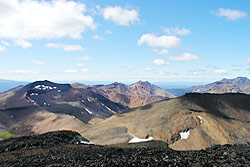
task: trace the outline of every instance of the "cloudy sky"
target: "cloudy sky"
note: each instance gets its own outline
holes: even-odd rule
[[[106,81],[133,82],[139,80],[146,80],[154,82],[171,82],[175,81],[196,82],[208,82],[224,78],[233,78],[239,76],[250,77],[250,0],[180,0],[176,1],[170,0],[157,0],[153,1],[137,0],[37,0],[0,0],[0,56],[1,60],[0,73],[0,79],[22,80],[31,81],[48,79],[54,81]]]

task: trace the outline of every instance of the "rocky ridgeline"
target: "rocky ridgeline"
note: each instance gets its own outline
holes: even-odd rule
[[[62,146],[66,144],[78,144],[82,142],[86,143],[90,142],[88,140],[82,137],[79,133],[71,131],[57,131],[53,132],[49,132],[41,135],[33,136],[25,136],[17,138],[11,138],[6,140],[0,141],[0,153],[10,152],[11,151],[16,151],[24,149],[46,148],[49,147],[58,146],[58,147]]]
[[[197,151],[175,151],[162,144],[157,144],[157,141],[148,142],[134,145],[132,148],[130,144],[126,146],[122,144],[122,148],[118,146],[103,146],[80,144],[83,141],[88,142],[88,141],[75,132],[67,131],[61,131],[59,132],[52,132],[37,136],[23,137],[5,140],[0,142],[0,166],[60,166],[250,166],[250,148],[249,143],[245,143],[232,145],[215,145],[205,150]]]

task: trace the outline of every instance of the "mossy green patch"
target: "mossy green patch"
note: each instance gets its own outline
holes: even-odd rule
[[[0,133],[0,139],[6,139],[11,137],[14,133],[13,131],[7,131],[9,132]]]

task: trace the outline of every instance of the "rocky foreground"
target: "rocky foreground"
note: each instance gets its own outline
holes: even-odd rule
[[[52,132],[37,136],[32,136],[8,139],[0,142],[0,166],[6,167],[9,166],[68,166],[137,166],[207,166],[205,167],[214,166],[250,166],[250,143],[246,143],[231,145],[215,145],[212,147],[205,150],[197,151],[175,151],[167,147],[166,143],[156,141],[137,144],[105,146],[90,145],[89,141],[79,135],[78,133],[69,131],[59,131],[57,132]]]

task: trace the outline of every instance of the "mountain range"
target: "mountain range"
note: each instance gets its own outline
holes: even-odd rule
[[[193,86],[186,89],[168,89],[166,90],[177,96],[181,96],[185,94],[186,93],[194,92],[201,93],[216,93],[220,94],[227,93],[241,93],[250,94],[250,80],[246,77],[236,77],[238,78],[231,79],[227,79],[225,78],[221,80],[205,85]]]
[[[89,86],[77,83],[71,84],[58,84],[46,80],[44,81],[39,81],[31,83],[25,86],[19,86],[10,90],[0,94],[0,128],[4,131],[8,131],[14,128],[16,134],[22,135],[24,134],[41,133],[53,130],[68,129],[82,130],[87,128],[91,125],[110,117],[115,114],[118,114],[132,106],[130,104],[136,105],[136,107],[145,105],[150,103],[168,98],[168,95],[172,97],[172,95],[165,91],[147,82],[138,82],[130,86],[127,86],[123,84],[114,83],[106,86]],[[129,93],[125,92],[129,90]]]
[[[115,102],[120,103],[131,108],[142,106],[161,100],[175,97],[174,95],[148,82],[139,81],[135,83],[128,86],[122,83],[120,83],[116,82],[108,85],[102,85],[92,86],[92,90],[103,95],[105,97]]]
[[[115,82],[107,85],[94,85],[90,86],[79,83],[67,84],[59,84],[48,81],[39,81],[28,84],[24,86],[19,86],[4,92],[0,94],[0,132],[8,132],[15,136],[19,136],[33,134],[40,134],[51,131],[60,130],[73,130],[78,132],[84,137],[97,144],[109,144],[128,143],[131,141],[137,141],[160,140],[168,143],[170,147],[176,150],[197,150],[207,148],[214,144],[230,144],[242,142],[250,142],[250,95],[246,94],[249,88],[249,81],[247,78],[239,77],[235,79],[226,79],[202,86],[193,87],[186,90],[192,92],[180,97],[176,97],[172,94],[148,82],[139,81],[130,85]]]
[[[47,81],[37,81],[24,86],[20,86],[0,94],[0,128],[9,130],[11,128],[15,127],[17,133],[21,134],[26,133],[36,132],[36,130],[29,129],[33,126],[34,128],[40,126],[42,130],[52,130],[50,126],[52,121],[55,128],[61,128],[62,124],[64,128],[81,125],[80,124],[86,125],[91,120],[95,118],[98,119],[104,119],[110,117],[111,115],[119,113],[126,109],[126,107],[120,104],[113,102],[99,94],[96,93],[88,89],[73,88],[70,84],[58,84]],[[65,126],[65,122],[69,122],[69,124]],[[80,121],[72,121],[75,119]],[[48,125],[47,128],[42,127]]]

